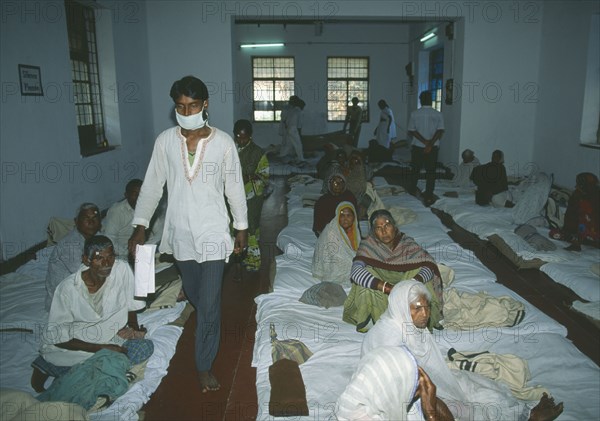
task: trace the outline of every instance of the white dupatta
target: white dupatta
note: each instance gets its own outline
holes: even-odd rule
[[[319,237],[316,244],[312,262],[312,271],[313,277],[322,281],[327,281],[341,284],[346,287],[350,287],[350,274],[353,260],[356,254],[356,250],[352,246],[351,242],[344,230],[339,223],[339,217],[341,210],[347,207],[351,208],[355,215],[355,219],[352,228],[357,248],[361,238],[359,233],[356,210],[352,204],[346,200],[337,205],[335,216],[326,226]]]
[[[363,357],[382,347],[393,346],[405,346],[415,357],[419,365],[423,368],[437,388],[437,394],[447,405],[457,419],[486,419],[486,414],[502,414],[500,419],[513,418],[522,411],[515,407],[518,403],[506,385],[494,381],[477,374],[450,369],[447,364],[431,333],[426,329],[420,329],[415,326],[410,315],[409,290],[419,282],[410,280],[402,282],[393,287],[388,300],[388,308],[377,322],[367,333],[363,341],[362,352]]]
[[[405,347],[381,347],[366,355],[360,360],[357,368],[345,390],[337,400],[335,414],[338,421],[395,420],[417,420],[421,421],[424,419],[419,400],[410,406],[418,384],[418,373],[416,360]]]

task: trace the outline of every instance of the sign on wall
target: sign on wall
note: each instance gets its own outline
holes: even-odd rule
[[[19,72],[19,76],[21,91],[21,96],[44,96],[43,91],[41,77],[41,70],[39,66],[34,66],[19,64],[18,66]]]

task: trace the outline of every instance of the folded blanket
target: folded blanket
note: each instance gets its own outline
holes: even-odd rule
[[[535,249],[539,251],[551,251],[556,250],[556,245],[550,241],[550,240],[538,233],[537,229],[531,225],[527,224],[522,224],[517,227],[514,232],[525,240],[529,244]]]
[[[548,390],[539,385],[530,387],[526,385],[530,378],[530,373],[527,362],[523,359],[515,355],[509,354],[497,354],[486,351],[482,352],[470,352],[468,351],[458,352],[452,347],[448,352],[448,360],[447,364],[450,368],[478,373],[491,379],[501,381],[509,386],[514,396],[519,399],[535,401],[540,399],[543,393],[550,395]]]
[[[521,322],[525,315],[524,305],[510,297],[506,296],[495,297],[483,292],[472,294],[464,292],[457,292],[456,289],[448,289],[444,291],[444,305],[443,309],[444,319],[444,326],[457,330],[475,329],[490,326],[495,327],[514,326]]]

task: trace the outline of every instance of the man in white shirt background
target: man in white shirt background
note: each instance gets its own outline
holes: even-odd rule
[[[444,124],[443,115],[438,111],[432,108],[432,96],[430,91],[423,91],[419,96],[421,107],[411,113],[408,125],[408,134],[413,137],[411,152],[411,159],[412,173],[409,187],[409,191],[412,195],[417,193],[417,183],[421,169],[424,167],[426,171],[426,187],[423,197],[425,206],[430,206],[434,201],[435,175],[439,146],[439,142],[444,132]]]

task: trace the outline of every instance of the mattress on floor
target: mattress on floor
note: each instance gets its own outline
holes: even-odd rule
[[[400,205],[413,210],[419,215],[416,221],[400,228],[412,236],[431,253],[437,253],[436,260],[455,269],[455,282],[450,286],[466,293],[484,291],[495,296],[508,295],[525,303],[526,318],[516,327],[457,330],[447,329],[435,332],[436,342],[445,353],[451,346],[459,350],[474,351],[489,350],[493,352],[515,354],[527,359],[532,376],[530,385],[540,384],[548,388],[557,401],[565,401],[565,410],[560,419],[573,420],[600,418],[600,401],[588,398],[600,394],[600,369],[566,339],[566,329],[509,289],[495,282],[495,277],[476,257],[452,241],[439,224],[439,219],[412,197],[382,198],[386,204]],[[294,339],[302,341],[313,354],[300,368],[306,390],[309,412],[309,417],[296,417],[292,419],[332,419],[336,401],[350,379],[359,360],[363,334],[356,332],[355,327],[342,321],[342,307],[322,308],[305,304],[298,301],[304,291],[319,282],[311,275],[311,246],[316,240],[311,235],[312,220],[310,212],[300,208],[293,208],[288,210],[295,223],[285,228],[278,239],[278,246],[293,253],[278,256],[276,260],[277,270],[272,293],[258,296],[255,300],[257,305],[256,319],[257,325],[252,366],[257,369],[258,420],[274,419],[269,415],[270,386],[268,370],[272,362],[270,328],[274,324],[278,340]]]
[[[32,370],[30,364],[38,355],[42,334],[48,319],[48,314],[44,307],[45,295],[45,274],[51,250],[43,249],[36,254],[37,258],[20,267],[16,272],[0,276],[0,388],[8,388],[21,390],[36,395],[30,384]],[[148,329],[147,338],[154,342],[154,352],[147,363],[143,379],[133,384],[129,390],[105,410],[90,415],[92,420],[138,420],[138,412],[148,400],[166,374],[171,359],[175,352],[177,343],[183,328],[168,324],[178,318],[185,306],[186,302],[179,302],[172,308],[148,311],[138,314],[138,321]],[[50,384],[50,379],[45,386]]]
[[[482,207],[474,203],[474,193],[470,191],[463,191],[458,198],[441,197],[432,207],[451,215],[456,224],[484,240],[488,240],[519,269],[537,268],[548,275],[554,281],[571,289],[582,298],[589,301],[600,301],[600,284],[599,277],[588,270],[591,264],[600,261],[600,250],[584,246],[581,252],[568,251],[564,249],[567,243],[549,238],[549,228],[537,227],[538,233],[556,245],[556,251],[537,251],[521,237],[514,232],[517,225],[513,223],[511,209],[505,208]],[[439,188],[436,184],[436,194],[452,188],[442,184]]]

